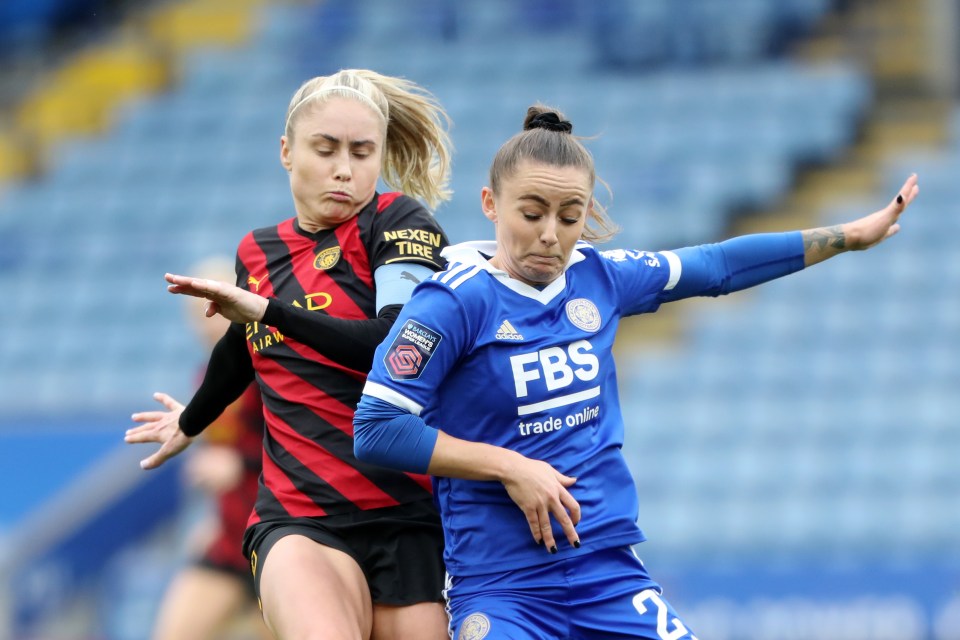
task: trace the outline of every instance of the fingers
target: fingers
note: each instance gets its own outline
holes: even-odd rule
[[[579,524],[581,517],[581,509],[577,500],[567,491],[563,491],[560,496],[560,500],[567,513],[569,513],[569,517],[573,525]]]
[[[911,174],[900,189],[897,195],[894,199],[893,205],[901,211],[905,209],[915,198],[919,194],[918,178],[917,174]]]
[[[168,414],[166,412],[156,411],[149,411],[145,412],[139,412],[131,415],[131,419],[135,422],[153,423],[159,421]],[[151,425],[144,425],[141,429]]]
[[[178,411],[183,409],[183,405],[166,393],[158,392],[153,394],[153,398],[164,405],[169,411]]]
[[[153,427],[153,425],[147,425],[127,430],[124,437],[124,442],[133,444],[138,443],[159,442],[161,439]]]
[[[532,510],[525,513],[526,517],[531,534],[537,544],[541,544],[543,539],[541,528],[539,513],[535,510]]]
[[[140,467],[145,470],[154,469],[162,465],[169,456],[165,454],[163,446],[162,448],[150,456],[140,461]]]
[[[575,527],[580,520],[581,514],[579,503],[567,491],[563,490],[558,501],[549,506],[543,505],[538,508],[527,513],[527,519],[533,538],[538,544],[542,544],[549,553],[558,553],[558,548],[551,519],[551,514],[561,527],[569,544],[576,548],[581,546],[580,539]]]
[[[214,280],[190,277],[167,273],[164,277],[169,284],[167,288],[169,293],[188,295],[195,297],[207,298],[221,294],[223,290],[223,284]]]
[[[554,554],[558,551],[550,520],[549,513],[545,508],[540,508],[537,513],[540,529],[540,539],[545,547],[550,553]]]

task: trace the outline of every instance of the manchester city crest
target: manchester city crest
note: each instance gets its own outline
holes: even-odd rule
[[[328,248],[319,252],[316,257],[314,263],[314,268],[320,270],[327,270],[336,265],[341,255],[341,250],[339,246]]]
[[[474,613],[467,617],[460,629],[458,636],[458,640],[481,640],[486,637],[490,629],[490,621],[484,614]]]
[[[568,319],[577,327],[585,331],[591,332],[595,332],[600,328],[601,322],[601,317],[598,309],[592,301],[584,298],[578,298],[568,302],[566,306],[566,311]]]

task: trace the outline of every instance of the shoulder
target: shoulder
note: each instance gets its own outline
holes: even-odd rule
[[[261,227],[253,229],[243,236],[240,243],[241,245],[255,242],[259,239],[270,236],[278,236],[286,230],[293,230],[296,218],[292,217],[275,224],[268,226]]]
[[[658,268],[667,267],[676,257],[673,252],[665,251],[654,252],[645,250],[623,249],[609,249],[594,252],[605,266],[609,268]]]
[[[423,227],[440,229],[434,217],[422,203],[400,192],[391,192],[376,195],[373,201],[365,208],[364,213],[368,213],[376,225],[383,226],[405,222]]]
[[[454,292],[459,297],[468,297],[467,292],[483,287],[486,280],[484,270],[478,265],[460,262],[451,262],[445,270],[436,273],[429,279],[425,283]]]

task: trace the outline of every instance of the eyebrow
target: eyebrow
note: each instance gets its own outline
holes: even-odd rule
[[[321,138],[333,144],[339,144],[343,141],[341,139],[331,135],[323,133],[315,133],[310,136],[311,139]],[[362,139],[360,140],[354,140],[349,142],[349,147],[369,146],[376,146],[376,142],[373,140]]]
[[[539,195],[535,194],[525,194],[518,197],[521,200],[530,200],[547,207],[551,205],[546,199]],[[582,205],[583,201],[580,197],[575,196],[559,203],[561,208],[569,206]]]

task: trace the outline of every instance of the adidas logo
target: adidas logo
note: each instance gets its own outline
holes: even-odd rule
[[[504,320],[498,329],[495,337],[499,340],[511,340],[520,341],[524,339],[522,335],[514,328],[508,320]]]

